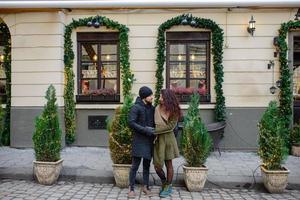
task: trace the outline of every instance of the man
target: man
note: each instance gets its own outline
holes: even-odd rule
[[[139,89],[139,97],[137,97],[136,101],[129,114],[129,125],[133,130],[132,155],[132,165],[129,176],[130,186],[128,194],[128,198],[135,198],[135,193],[134,189],[136,174],[140,164],[140,163],[143,158],[143,192],[147,195],[151,194],[149,187],[149,174],[150,164],[152,156],[153,147],[154,131],[154,107],[152,106],[153,96],[153,91],[148,87],[144,86]]]

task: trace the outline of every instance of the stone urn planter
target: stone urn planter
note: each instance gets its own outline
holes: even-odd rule
[[[131,166],[132,165],[126,164],[113,164],[113,174],[115,179],[116,185],[117,186],[121,188],[125,188],[129,186],[129,174]]]
[[[289,170],[285,168],[282,169],[284,170],[269,170],[265,169],[265,167],[261,165],[262,180],[263,180],[264,185],[269,192],[272,193],[282,193],[285,189],[286,187],[288,182],[288,178]]]
[[[200,167],[191,167],[183,166],[183,171],[184,179],[187,189],[191,192],[198,192],[202,190],[205,184],[207,177],[208,169],[206,166]]]
[[[300,145],[294,145],[293,143],[292,148],[292,155],[299,157],[300,157]]]
[[[60,172],[62,168],[63,159],[61,159],[55,162],[47,162],[37,161],[33,161],[33,167],[34,175],[39,183],[42,184],[46,185],[50,185],[56,182],[60,174]]]

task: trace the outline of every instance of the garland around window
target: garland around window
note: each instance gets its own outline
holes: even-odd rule
[[[292,120],[292,101],[293,97],[292,88],[292,73],[289,67],[287,55],[288,55],[288,45],[286,41],[287,35],[290,30],[300,28],[300,21],[289,21],[289,22],[281,24],[281,26],[279,30],[278,45],[279,51],[280,73],[281,84],[280,91],[280,112],[286,128],[287,132],[287,133],[284,134],[287,145],[289,145],[289,132],[288,132],[291,126]]]
[[[212,46],[213,64],[215,76],[216,83],[214,88],[216,93],[216,98],[215,115],[216,121],[224,121],[226,117],[225,96],[224,98],[223,92],[222,85],[224,77],[223,67],[222,63],[223,55],[223,30],[213,21],[209,19],[198,18],[191,15],[183,14],[167,21],[160,25],[158,30],[157,43],[157,56],[156,61],[157,65],[156,76],[157,81],[156,85],[155,100],[155,104],[157,105],[159,100],[160,92],[163,87],[164,78],[163,75],[165,60],[166,41],[165,40],[165,31],[176,25],[187,25],[191,26],[195,28],[202,28],[211,30],[212,34]]]
[[[6,104],[5,112],[4,117],[4,127],[2,131],[0,134],[1,144],[9,146],[10,144],[10,125],[11,95],[11,38],[10,34],[9,29],[6,24],[2,23],[0,25],[0,33],[1,31],[3,35],[4,45],[4,60],[3,65],[5,70],[6,80],[6,102],[1,102]]]
[[[129,57],[129,53],[128,34],[129,30],[126,26],[102,16],[97,16],[93,17],[89,17],[77,20],[73,20],[70,24],[66,26],[64,37],[65,42],[64,45],[64,53],[65,75],[65,87],[64,94],[65,108],[64,106],[65,114],[65,119],[66,141],[67,144],[72,144],[75,140],[75,111],[74,88],[74,75],[73,68],[74,56],[72,40],[71,38],[72,30],[81,27],[88,26],[88,22],[94,21],[97,19],[100,23],[101,26],[115,30],[119,30],[120,54],[120,63],[122,83],[123,96],[129,95],[131,90],[134,77],[130,69]]]

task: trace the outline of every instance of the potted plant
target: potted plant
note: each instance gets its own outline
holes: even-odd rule
[[[300,124],[296,125],[298,126],[295,126],[291,134],[292,152],[292,155],[300,157]]]
[[[131,164],[131,155],[132,131],[128,125],[128,114],[133,104],[133,100],[131,96],[126,96],[124,100],[123,106],[118,107],[115,111],[115,113],[111,120],[109,120],[107,128],[109,132],[109,145],[110,153],[113,164],[113,172],[116,183],[117,186],[123,188],[128,187],[129,183],[129,175]]]
[[[288,154],[288,150],[285,145],[285,142],[282,136],[282,132],[285,131],[283,123],[281,118],[279,114],[279,109],[276,101],[271,101],[267,109],[264,113],[258,125],[259,131],[259,148],[258,153],[262,161],[261,169],[262,177],[264,185],[270,193],[279,193],[283,192],[286,187],[288,182],[288,178],[289,170],[282,166],[283,161],[284,161]]]
[[[47,102],[41,115],[36,118],[35,123],[35,130],[33,134],[33,141],[36,161],[33,161],[33,168],[34,174],[37,179],[39,183],[47,185],[53,184],[57,180],[61,170],[62,166],[63,159],[60,158],[61,144],[61,131],[60,127],[59,122],[56,100],[55,88],[51,84],[46,93]]]
[[[181,151],[185,159],[186,163],[183,167],[184,176],[184,180],[188,190],[191,191],[201,191],[203,188],[206,180],[208,169],[204,164],[211,150],[212,144],[212,140],[205,126],[200,117],[199,112],[199,94],[195,93],[191,97],[191,101],[190,101],[187,115],[184,120],[183,134],[181,140]]]

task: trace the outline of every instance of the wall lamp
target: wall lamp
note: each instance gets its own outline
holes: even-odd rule
[[[248,33],[252,34],[250,35],[253,36],[255,29],[255,25],[256,21],[254,19],[252,15],[251,18],[249,22],[249,25],[247,29]]]
[[[101,24],[101,20],[99,16],[96,16],[96,17],[91,20],[92,21],[87,22],[87,26],[90,27],[94,26],[95,28],[99,28]]]
[[[295,19],[294,20],[298,21],[300,16],[300,8],[298,8],[298,10],[296,14],[295,15]]]
[[[274,75],[275,71],[274,73],[275,64],[273,60],[270,60],[268,64],[268,69],[272,69],[272,85],[269,89],[271,94],[275,94],[278,87],[279,88],[280,88],[282,84],[281,80],[277,80],[276,82],[276,86],[275,87],[274,80]]]

